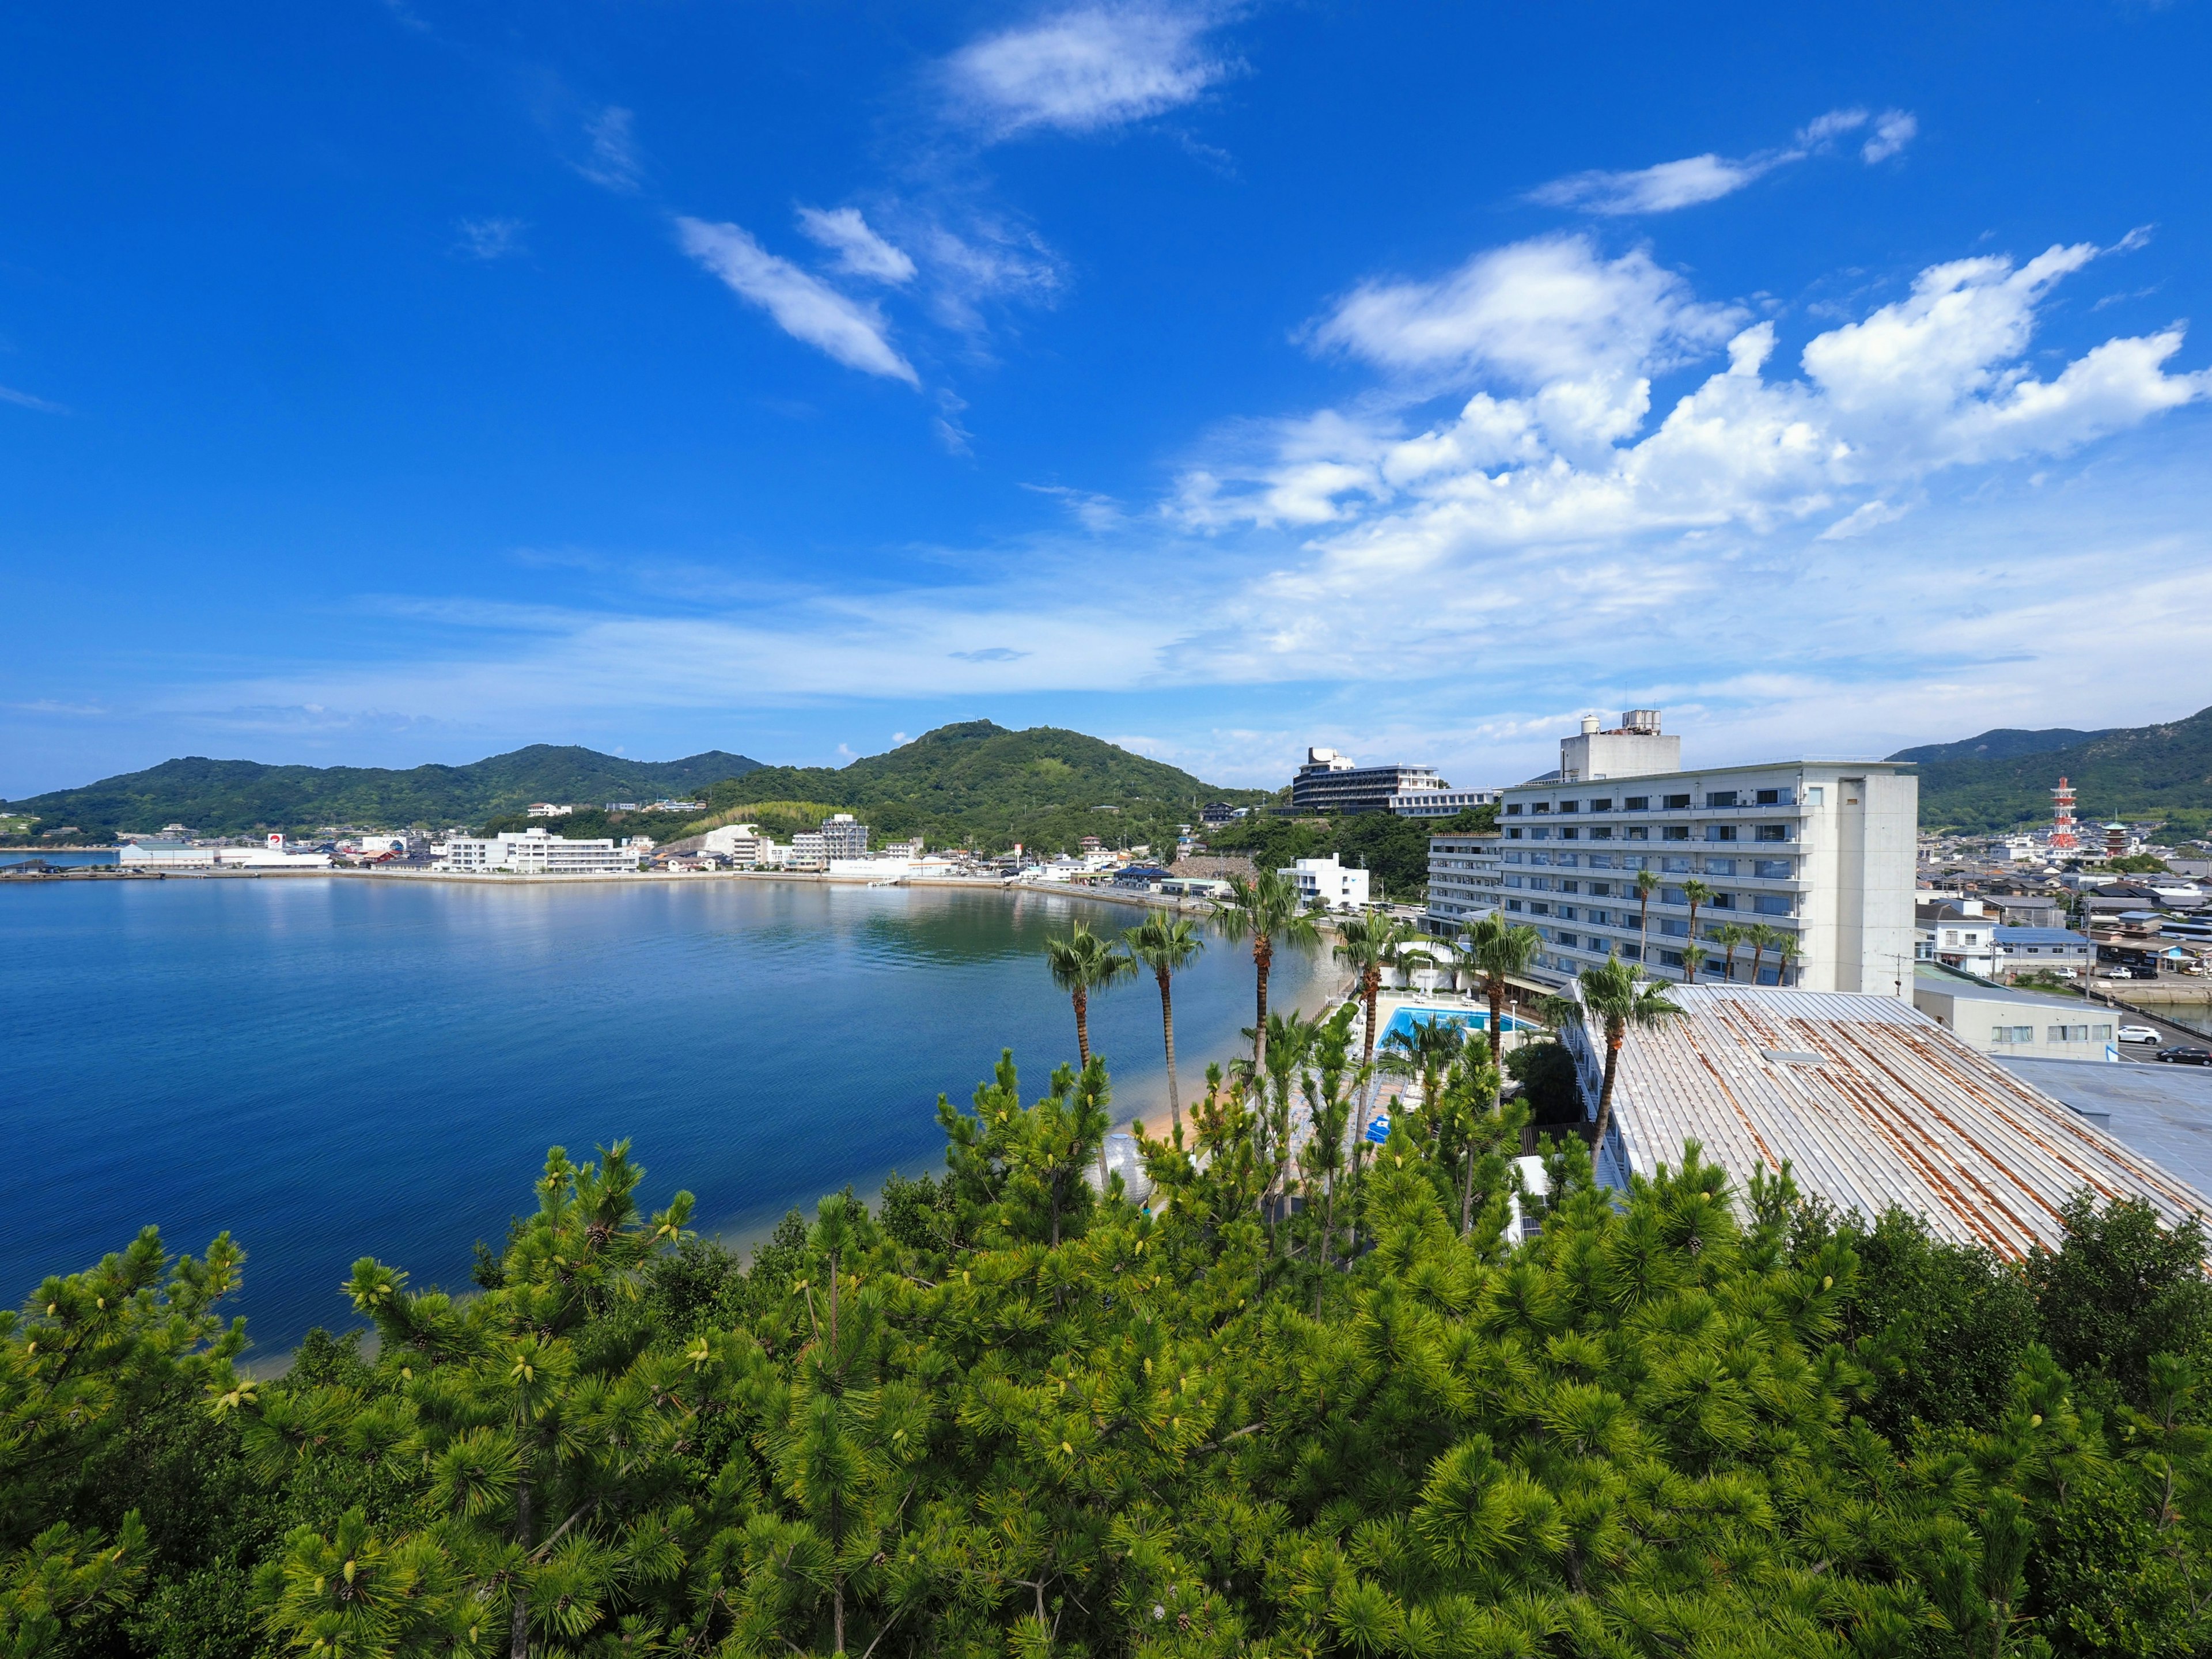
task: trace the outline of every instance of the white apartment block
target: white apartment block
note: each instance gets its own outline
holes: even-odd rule
[[[1370,872],[1364,869],[1346,868],[1334,854],[1325,858],[1297,860],[1292,866],[1279,870],[1278,873],[1293,879],[1303,902],[1309,906],[1321,905],[1333,910],[1362,909],[1369,903]]]
[[[851,813],[836,813],[823,824],[820,832],[826,860],[864,859],[867,856],[870,826],[855,821]]]
[[[798,870],[826,871],[830,859],[828,840],[821,831],[802,831],[795,834],[784,860],[785,867]]]
[[[1710,893],[1695,908],[1696,943],[1708,953],[1697,977],[1720,981],[1727,948],[1713,937],[1723,927],[1765,925],[1796,941],[1798,951],[1787,982],[1804,990],[1873,992],[1910,998],[1915,954],[1916,769],[1908,763],[1790,762],[1689,769],[1679,768],[1679,740],[1659,736],[1657,711],[1639,710],[1610,732],[1587,719],[1581,734],[1563,740],[1560,772],[1504,791],[1501,902],[1510,919],[1536,926],[1544,941],[1538,975],[1561,981],[1616,952],[1663,981],[1687,978],[1684,951],[1692,941],[1688,882],[1700,881]],[[1637,878],[1648,871],[1658,882],[1648,905],[1649,936],[1640,925]],[[1749,983],[1753,947],[1736,949],[1732,978]],[[1778,983],[1774,951],[1759,961],[1759,983]]]
[[[489,838],[452,836],[433,851],[434,863],[449,871],[542,874],[600,874],[635,872],[648,845],[617,844],[611,839],[574,840],[553,836],[544,828],[533,827],[520,833],[509,832]]]
[[[1435,834],[1430,837],[1426,918],[1432,932],[1453,934],[1480,915],[1499,908],[1502,897],[1502,836],[1493,833],[1486,835]]]

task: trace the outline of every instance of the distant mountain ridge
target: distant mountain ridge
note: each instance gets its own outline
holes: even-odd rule
[[[2094,732],[1996,731],[1959,743],[1905,750],[1891,758],[1920,763],[1922,826],[1978,832],[1996,831],[2048,820],[2051,810],[2050,789],[2063,774],[2077,792],[2079,816],[2086,822],[2157,819],[2182,836],[2212,834],[2212,708],[2179,720],[2138,728],[2115,728]]]
[[[2117,727],[2088,732],[2062,727],[2035,731],[2000,727],[1958,742],[1923,745],[1898,751],[1888,759],[1924,764],[1957,760],[2002,760],[2070,748],[2113,734]]]
[[[11,810],[33,813],[45,824],[76,824],[88,833],[151,832],[173,821],[205,834],[241,833],[263,829],[304,829],[331,823],[392,828],[419,823],[439,825],[474,822],[540,801],[601,804],[617,799],[644,800],[704,793],[713,784],[759,769],[760,762],[717,750],[669,762],[636,762],[574,745],[536,744],[461,766],[428,764],[408,769],[278,765],[191,757],[11,804]]]
[[[374,828],[521,823],[526,806],[540,801],[590,805],[677,797],[706,803],[698,822],[726,820],[748,803],[776,804],[773,818],[817,821],[827,807],[854,811],[884,836],[926,834],[935,845],[963,841],[1060,848],[1093,834],[1111,843],[1170,836],[1208,800],[1260,801],[1267,792],[1217,788],[1180,769],[1082,733],[1048,726],[1015,731],[983,720],[940,727],[893,750],[837,769],[775,767],[720,750],[663,763],[632,761],[576,746],[534,745],[463,766],[428,765],[406,769],[273,765],[191,757],[11,804],[10,811],[36,815],[38,831],[71,824],[88,837],[154,831],[173,821],[205,835],[310,830],[332,824]],[[593,812],[577,816],[582,834],[647,832],[662,840],[684,835],[693,820],[613,821]]]

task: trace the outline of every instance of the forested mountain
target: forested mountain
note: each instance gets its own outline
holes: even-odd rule
[[[2080,815],[2084,821],[2160,819],[2181,836],[2202,836],[2212,830],[2212,708],[2179,721],[2142,727],[2086,733],[1997,731],[1958,744],[1905,750],[1892,758],[1921,762],[1921,822],[1923,827],[1991,831],[2047,820],[2051,809],[2050,789],[2063,774],[2077,791]],[[2049,736],[2067,739],[2053,747],[2025,747]]]
[[[428,764],[408,769],[281,765],[190,757],[12,804],[15,810],[37,815],[40,828],[75,824],[89,835],[154,831],[172,822],[184,823],[204,834],[240,833],[264,829],[307,829],[332,823],[398,829],[416,822],[441,826],[476,821],[544,800],[568,803],[697,796],[715,782],[758,768],[756,760],[717,750],[663,763],[632,761],[578,746],[538,744],[461,766]]]
[[[854,811],[886,836],[927,835],[933,843],[1023,844],[1054,851],[1095,833],[1109,844],[1160,842],[1208,800],[1260,801],[1265,792],[1220,790],[1185,772],[1081,733],[1044,726],[1014,732],[984,720],[942,727],[893,750],[839,769],[775,767],[719,750],[665,763],[632,761],[574,746],[536,745],[464,766],[427,765],[406,770],[270,765],[191,757],[14,804],[39,820],[27,840],[61,825],[76,826],[84,840],[182,823],[204,834],[313,829],[331,823],[380,827],[520,824],[526,806],[540,800],[596,807],[614,799],[703,799],[714,822],[750,803],[778,803],[764,817],[781,834],[836,809]],[[561,821],[571,834],[647,833],[666,841],[699,826],[659,815],[637,820],[592,811]]]
[[[1951,743],[1927,744],[1904,750],[1890,757],[1891,760],[1923,764],[1955,760],[2003,760],[2069,748],[2112,734],[2112,729],[2086,731],[2067,728],[2033,730],[1998,727],[1970,738]]]

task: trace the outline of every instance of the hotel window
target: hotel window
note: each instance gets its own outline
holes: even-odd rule
[[[1684,959],[1681,952],[1663,950],[1660,954],[1662,964],[1666,967],[1680,969],[1684,965]]]
[[[1790,860],[1762,859],[1753,860],[1753,875],[1764,878],[1790,879],[1793,873],[1793,866]]]
[[[1595,869],[1609,869],[1614,867],[1613,857],[1603,854],[1591,854],[1585,860],[1587,866]]]
[[[1691,862],[1686,859],[1676,857],[1666,857],[1659,860],[1659,867],[1662,872],[1672,874],[1686,874],[1691,872]]]
[[[1559,884],[1559,890],[1571,893],[1581,891],[1580,882],[1574,880],[1563,880]]]
[[[1691,805],[1692,797],[1687,793],[1665,795],[1662,799],[1664,807],[1670,810],[1687,809]]]
[[[1572,840],[1577,838],[1578,832],[1577,828],[1572,826],[1563,827],[1559,832],[1562,839]]]
[[[1508,829],[1507,835],[1510,839],[1521,839],[1523,834],[1522,828],[1516,826]]]
[[[1756,840],[1762,842],[1779,842],[1786,841],[1788,825],[1778,824],[1763,824],[1756,826]]]
[[[1579,811],[1579,801],[1569,799],[1559,802],[1557,810],[1562,813],[1574,813]]]
[[[1649,830],[1647,827],[1635,826],[1626,829],[1625,838],[1632,841],[1649,841]]]
[[[1561,853],[1557,857],[1556,863],[1562,867],[1574,867],[1577,863],[1577,854],[1571,853]]]
[[[1611,894],[1612,885],[1609,882],[1595,881],[1589,884],[1587,890],[1594,896],[1604,896]]]
[[[1600,798],[1590,800],[1589,810],[1594,812],[1611,811],[1614,804],[1610,798]]]
[[[1686,896],[1681,888],[1674,886],[1663,886],[1661,890],[1661,900],[1663,904],[1680,906],[1687,903]]]
[[[1735,841],[1738,837],[1738,826],[1732,824],[1711,824],[1706,826],[1705,840],[1710,842],[1727,842]]]
[[[1539,814],[1549,813],[1552,809],[1549,803],[1540,801],[1533,804],[1531,810],[1533,813]]]
[[[1738,805],[1737,791],[1709,791],[1706,795],[1705,804],[1708,808],[1734,807]]]
[[[1531,833],[1531,839],[1542,840],[1550,838],[1551,831],[1547,828],[1540,827],[1534,830]]]
[[[1689,825],[1671,825],[1662,827],[1662,839],[1671,842],[1687,842],[1690,837]]]
[[[1521,912],[1523,908],[1523,904],[1519,899],[1509,898],[1505,901],[1505,907],[1507,910],[1514,912]]]
[[[1589,832],[1590,838],[1594,840],[1610,840],[1613,836],[1612,828],[1606,826],[1593,826]]]
[[[1762,805],[1792,805],[1789,798],[1790,791],[1781,788],[1758,789],[1755,795],[1756,804]]]
[[[1634,942],[1628,942],[1619,945],[1620,955],[1626,960],[1634,961],[1640,959],[1641,952],[1640,944]]]
[[[1785,916],[1791,915],[1791,898],[1786,895],[1762,895],[1753,896],[1753,908],[1756,915]]]
[[[1549,866],[1552,862],[1551,855],[1547,853],[1532,853],[1528,857],[1528,861],[1531,866]]]
[[[2059,1043],[2090,1041],[2090,1026],[2084,1024],[2053,1025],[2047,1028],[2047,1041]]]
[[[1710,857],[1705,860],[1705,872],[1708,874],[1732,876],[1736,873],[1737,860]]]
[[[1517,874],[1509,874],[1504,878],[1504,885],[1509,888],[1518,889],[1525,885],[1524,878]]]
[[[1567,905],[1562,905],[1558,908],[1557,914],[1562,918],[1567,920],[1575,920],[1577,916],[1577,912],[1574,907]]]
[[[1804,804],[1812,806],[1819,806],[1824,805],[1824,786],[1808,786],[1803,792]]]
[[[2033,1029],[2032,1025],[1995,1026],[1991,1033],[1993,1042],[1998,1043],[2024,1043],[2033,1042]],[[2053,1028],[2054,1031],[2064,1028]]]
[[[1504,811],[1507,816],[1519,816],[1522,811],[1522,805],[1518,802],[1507,805],[1504,808]]]
[[[1649,811],[1650,797],[1639,795],[1623,798],[1623,809],[1626,811]]]
[[[1550,906],[1547,902],[1530,901],[1528,907],[1529,912],[1534,915],[1547,915],[1550,914]]]

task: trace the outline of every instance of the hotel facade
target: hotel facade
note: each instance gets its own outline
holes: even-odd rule
[[[1691,769],[1680,767],[1680,738],[1661,736],[1657,711],[1638,710],[1609,732],[1586,719],[1583,732],[1563,740],[1559,772],[1502,792],[1498,901],[1510,920],[1535,926],[1543,941],[1536,975],[1559,982],[1616,953],[1664,981],[1688,978],[1685,951],[1693,942],[1707,953],[1696,975],[1702,981],[1752,983],[1754,946],[1738,944],[1730,970],[1723,929],[1766,927],[1796,946],[1785,975],[1772,945],[1757,957],[1757,982],[1819,991],[1863,991],[1911,998],[1913,981],[1917,770],[1906,763],[1799,761]],[[1647,872],[1656,884],[1644,903],[1638,883]],[[1694,909],[1690,902],[1693,881],[1706,890]]]

